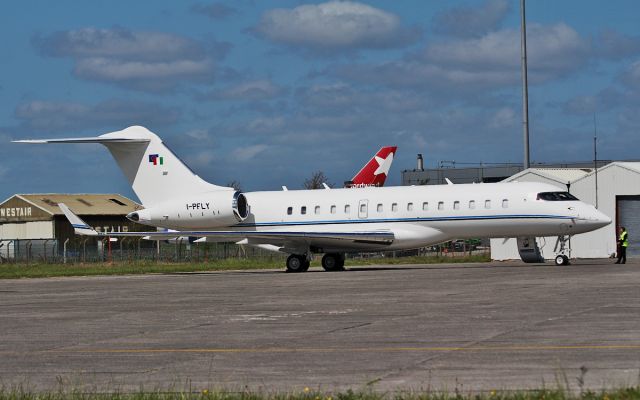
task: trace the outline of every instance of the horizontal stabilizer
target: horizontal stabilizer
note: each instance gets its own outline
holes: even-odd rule
[[[99,236],[100,234],[87,224],[80,218],[76,215],[63,203],[58,203],[58,207],[62,210],[74,229],[75,233],[81,235],[95,236]]]
[[[150,141],[150,139],[126,138],[115,138],[93,137],[85,137],[83,138],[70,138],[48,139],[39,139],[19,140],[11,141],[14,143],[43,144],[71,144],[76,143],[80,144],[85,143],[97,143],[101,144],[116,143],[146,143]]]

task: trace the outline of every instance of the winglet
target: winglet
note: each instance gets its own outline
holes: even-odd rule
[[[59,208],[62,210],[66,217],[69,221],[74,229],[75,233],[81,235],[96,236],[101,235],[87,224],[80,218],[71,211],[66,205],[62,203],[58,203]]]

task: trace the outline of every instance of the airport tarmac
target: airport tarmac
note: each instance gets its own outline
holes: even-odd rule
[[[599,389],[640,384],[640,259],[624,265],[615,265],[609,260],[590,260],[563,267],[509,263],[351,267],[343,273],[329,273],[314,269],[304,274],[288,274],[281,271],[257,271],[105,277],[0,280],[0,387],[22,384],[34,389],[77,388],[97,390],[208,389],[294,391],[308,387],[314,390],[452,390],[468,391],[565,387]]]

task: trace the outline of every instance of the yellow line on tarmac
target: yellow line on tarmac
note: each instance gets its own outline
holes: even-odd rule
[[[41,353],[90,353],[117,354],[121,353],[140,354],[169,353],[292,353],[313,353],[358,352],[470,352],[497,351],[550,351],[573,350],[640,350],[640,344],[621,345],[549,345],[493,346],[447,347],[365,347],[341,348],[255,348],[154,348],[94,349],[90,348],[84,349],[62,349],[41,351]]]

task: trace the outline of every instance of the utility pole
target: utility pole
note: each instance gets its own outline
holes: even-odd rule
[[[597,132],[596,115],[595,112],[593,116],[594,126],[594,135],[593,139],[594,145],[594,167],[595,187],[595,207],[597,210],[598,206],[598,176],[597,153]]]
[[[530,165],[529,136],[528,100],[527,62],[526,35],[525,1],[526,0],[521,0],[521,57],[522,79],[523,112],[523,123],[524,145],[524,161],[523,165],[524,169],[528,169]]]

